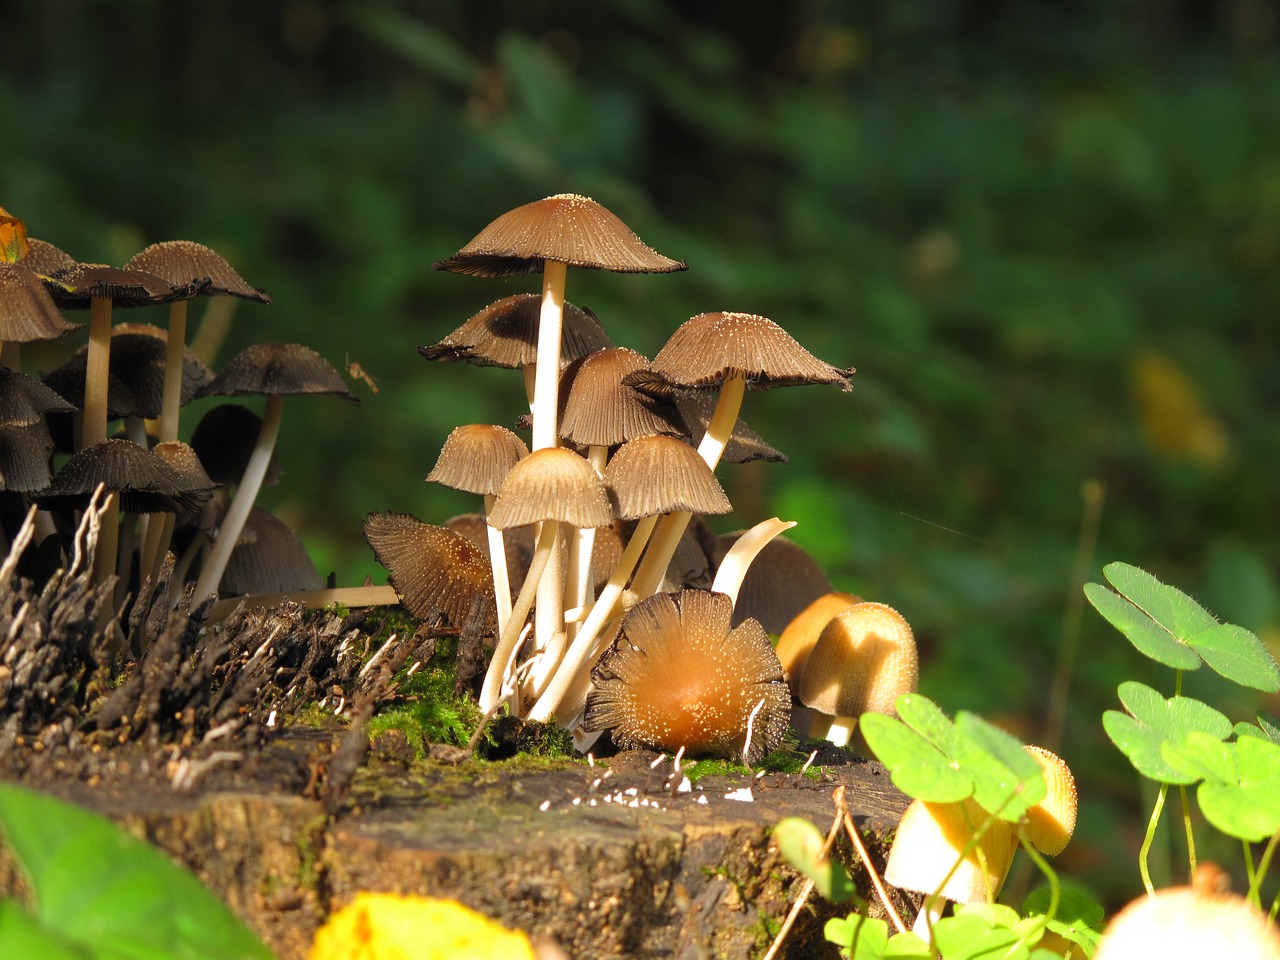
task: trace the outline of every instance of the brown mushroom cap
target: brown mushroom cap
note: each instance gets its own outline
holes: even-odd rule
[[[320,354],[308,347],[294,343],[262,343],[251,345],[230,359],[219,374],[200,391],[200,396],[289,395],[333,395],[357,403],[358,399],[349,391],[343,378]]]
[[[220,581],[219,594],[226,595],[277,593],[324,588],[324,581],[298,537],[285,523],[264,509],[253,506]]]
[[[560,420],[560,435],[581,446],[611,446],[651,434],[676,434],[684,432],[669,412],[661,409],[654,399],[623,383],[623,378],[634,371],[644,369],[649,361],[641,354],[625,347],[614,347],[596,351],[576,361],[566,370],[562,383],[562,412]]]
[[[528,571],[535,551],[537,530],[536,524],[508,528],[502,532],[509,581],[513,594],[517,591]],[[487,518],[481,513],[468,513],[454,516],[445,521],[444,526],[471,541],[481,551],[487,563],[490,558]]]
[[[503,427],[485,424],[470,424],[455,428],[444,443],[436,463],[426,480],[440,483],[451,488],[482,495],[496,495],[511,468],[529,453],[527,446],[515,433]]]
[[[685,322],[671,337],[654,358],[647,370],[630,374],[626,382],[645,390],[662,392],[676,388],[697,388],[719,386],[729,377],[736,375],[745,378],[749,388],[760,390],[800,384],[835,384],[848,391],[853,370],[837,368],[815,357],[802,347],[779,325],[764,317],[736,312],[713,312],[698,315]]]
[[[1045,798],[1027,810],[1026,836],[1028,841],[1040,852],[1054,857],[1065,848],[1074,832],[1078,801],[1074,778],[1068,766],[1059,756],[1040,746],[1027,745],[1026,749],[1039,761],[1046,782],[1047,792]]]
[[[29,236],[27,254],[21,261],[23,265],[43,278],[48,277],[60,270],[75,266],[77,261],[63,250],[51,243]]]
[[[229,295],[264,303],[271,303],[271,297],[263,291],[249,286],[230,264],[220,255],[209,247],[192,241],[176,240],[153,244],[138,253],[125,264],[126,269],[142,270],[158,277],[177,287],[188,287],[195,293],[210,295]]]
[[[656,594],[636,604],[623,619],[619,639],[604,653],[592,671],[593,690],[587,698],[584,726],[587,731],[612,729],[615,743],[624,748],[644,746],[720,756],[742,756],[750,720],[752,737],[744,759],[751,764],[779,746],[788,724],[790,700],[774,650],[760,625],[750,620],[730,630],[732,603],[726,595],[700,590],[684,590],[677,594]]]
[[[489,522],[498,529],[550,520],[566,523],[579,528],[608,526],[614,520],[603,481],[583,457],[565,448],[547,448],[533,452],[518,462],[509,472],[489,513]]]
[[[698,514],[724,514],[733,509],[709,465],[686,443],[672,437],[655,434],[633,439],[619,447],[606,467],[605,480],[619,518],[636,519],[680,510]]]
[[[750,616],[757,620],[772,634],[779,634],[812,602],[833,591],[829,578],[819,565],[800,545],[779,535],[765,545],[752,562],[743,580],[735,607],[735,623]],[[716,567],[744,531],[735,531],[718,537]]]
[[[53,478],[48,487],[30,496],[45,509],[83,509],[100,483],[109,491],[120,494],[121,509],[127,513],[195,513],[208,501],[211,489],[193,485],[161,458],[126,439],[109,439],[88,447],[72,456]]]
[[[685,263],[664,257],[644,244],[618,217],[596,201],[573,194],[560,194],[517,207],[494,220],[456,254],[432,265],[437,269],[475,276],[488,277],[514,276],[541,271],[543,262],[549,259],[577,267],[603,269],[618,272],[670,272],[688,269]]]
[[[425,620],[441,612],[455,628],[462,626],[477,595],[489,598],[485,627],[490,630],[494,625],[493,581],[489,564],[485,556],[470,540],[446,528],[430,525],[405,514],[374,514],[368,515],[363,524],[365,536],[377,559],[390,573],[389,580],[407,611],[416,619]]]
[[[717,403],[715,395],[701,390],[675,390],[669,397],[693,445],[699,445],[707,430]],[[787,463],[789,458],[782,452],[769,444],[740,417],[736,422],[721,459],[733,463],[759,461]],[[661,399],[665,394],[657,394],[654,399]]]
[[[188,298],[192,293],[188,286],[176,286],[144,271],[126,269],[100,264],[77,263],[54,270],[45,284],[55,302],[63,309],[88,309],[93,298],[109,299],[114,307],[136,307],[170,302],[174,300]]]
[[[0,263],[0,341],[23,343],[57,338],[79,326],[63,318],[45,285],[25,260],[15,263]]]
[[[68,413],[75,410],[76,406],[36,379],[20,372],[0,366],[0,425],[11,426],[28,426],[45,423],[46,413]]]
[[[36,423],[0,425],[0,491],[30,492],[46,488],[51,483],[50,459],[54,451],[54,444],[47,425],[43,421]]]
[[[838,614],[861,602],[862,598],[847,593],[829,592],[814,600],[794,617],[781,632],[775,648],[788,681],[795,691],[798,677],[804,672],[810,652],[828,623]],[[749,569],[747,579],[751,578]]]
[[[435,344],[416,348],[425,359],[445,362],[465,361],[480,366],[496,366],[511,369],[518,369],[535,363],[541,299],[538,295],[527,293],[505,298],[490,304],[467,320],[464,324]],[[560,358],[562,368],[575,359],[611,346],[611,341],[593,312],[566,302],[564,306]]]
[[[960,863],[940,891],[942,898],[961,903],[980,902],[999,893],[1012,861],[1017,845],[1009,826],[1001,821],[994,822],[983,834],[977,845],[961,859],[975,832],[988,818],[987,813],[971,799],[953,803],[929,803],[917,799],[910,804],[898,825],[883,875],[886,883],[901,889],[932,895],[959,859]]]
[[[209,476],[219,484],[234,485],[240,482],[255,446],[263,420],[258,414],[241,404],[223,403],[209,409],[203,416],[191,435],[191,445]],[[264,477],[264,484],[274,484],[278,482],[280,471],[277,459],[273,453]]]
[[[837,717],[856,717],[865,712],[894,713],[894,702],[900,694],[914,690],[918,679],[918,661],[915,641],[909,624],[896,610],[882,603],[865,601],[854,605],[831,619],[812,648],[803,671],[797,678],[797,695],[803,704],[821,713]]]

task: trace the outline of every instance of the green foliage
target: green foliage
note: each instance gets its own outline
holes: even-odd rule
[[[782,820],[774,827],[773,837],[784,857],[802,873],[814,882],[815,888],[823,897],[834,902],[841,902],[851,899],[855,893],[855,889],[843,867],[827,855],[825,837],[817,827],[803,818],[789,817]]]
[[[481,712],[472,698],[454,696],[455,675],[451,669],[427,665],[402,681],[393,706],[382,709],[368,721],[367,729],[371,738],[389,729],[402,729],[420,759],[424,757],[428,743],[466,744],[481,719]]]
[[[1041,888],[1033,891],[1023,900],[1022,911],[1028,918],[1044,917],[1046,929],[1082,947],[1087,955],[1093,952],[1102,933],[1105,915],[1102,907],[1091,898],[1079,891],[1068,887],[1060,889],[1055,911],[1051,889]]]
[[[0,784],[0,826],[6,844],[30,881],[32,901],[26,908],[12,901],[0,902],[0,955],[8,957],[48,957],[57,960],[247,960],[272,957],[264,945],[188,872],[179,868],[160,853],[103,818],[70,804],[9,784]]]

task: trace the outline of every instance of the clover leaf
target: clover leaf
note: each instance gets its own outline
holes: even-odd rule
[[[823,897],[834,902],[843,902],[854,897],[856,890],[848,875],[840,863],[830,858],[824,853],[825,837],[819,829],[809,821],[798,817],[790,817],[780,820],[773,830],[773,835],[783,856],[802,873],[814,882],[814,886]]]
[[[1055,915],[1046,921],[1046,929],[1082,947],[1086,956],[1093,953],[1105,925],[1105,909],[1080,891],[1064,886],[1059,892],[1059,899]],[[1047,888],[1040,888],[1029,893],[1023,903],[1023,913],[1029,917],[1045,916],[1051,901],[1051,891]]]
[[[1280,745],[1259,737],[1245,736],[1232,743],[1223,743],[1204,733],[1191,733],[1180,744],[1165,744],[1162,749],[1170,764],[1198,773],[1203,781],[1197,790],[1197,798],[1204,816],[1214,827],[1231,836],[1254,843],[1265,840],[1280,830]]]
[[[1166,700],[1160,693],[1143,684],[1130,681],[1119,685],[1118,694],[1128,713],[1113,710],[1105,711],[1103,718],[1104,731],[1140,773],[1158,782],[1173,784],[1193,784],[1202,777],[1185,765],[1172,764],[1162,751],[1164,744],[1178,746],[1192,733],[1202,733],[1222,742],[1233,732],[1230,720],[1222,713],[1194,698],[1174,697]]]
[[[864,738],[877,757],[889,770],[894,784],[909,796],[929,802],[958,802],[972,795],[974,788],[972,778],[962,770],[955,754],[957,736],[953,724],[931,700],[919,694],[904,694],[895,701],[898,718],[876,713],[864,713],[859,721]]]

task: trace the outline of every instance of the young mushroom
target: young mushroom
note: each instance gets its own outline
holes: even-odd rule
[[[817,598],[792,618],[779,635],[776,649],[786,677],[794,690],[797,683],[797,679],[803,672],[810,653],[827,624],[836,616],[863,600],[852,594],[837,592],[829,592]]]

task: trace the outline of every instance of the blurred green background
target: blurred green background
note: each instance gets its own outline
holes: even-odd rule
[[[437,521],[476,505],[422,480],[451,427],[478,420],[510,424],[520,411],[521,383],[510,371],[427,364],[413,348],[440,338],[489,301],[538,287],[536,278],[491,282],[431,270],[505,209],[562,190],[594,195],[662,253],[689,261],[689,272],[665,277],[571,273],[568,298],[596,310],[616,342],[652,355],[685,318],[710,309],[767,314],[824,360],[858,367],[853,394],[811,387],[748,395],[744,416],[792,462],[722,470],[737,511],[716,528],[746,527],[772,514],[800,521],[792,536],[822,561],[838,587],[899,606],[919,631],[926,691],[947,709],[974,708],[1031,740],[1042,733],[1050,679],[1078,592],[1073,573],[1088,483],[1105,492],[1089,578],[1109,559],[1126,559],[1191,592],[1217,613],[1279,644],[1280,394],[1280,81],[1277,8],[1266,0],[1064,0],[1034,4],[995,0],[687,4],[650,0],[597,2],[163,3],[159,1],[0,4],[0,201],[40,236],[85,260],[121,263],[148,242],[185,237],[214,246],[277,302],[239,307],[221,359],[255,340],[301,340],[341,367],[356,362],[379,386],[356,383],[361,408],[316,398],[287,405],[282,443],[283,481],[263,499],[302,533],[320,568],[347,584],[385,577],[361,538],[360,519],[386,508]],[[1172,687],[1089,610],[1083,614],[1063,753],[1088,784],[1076,866],[1107,895],[1136,890],[1136,870],[1113,849],[1137,845],[1136,776],[1106,741],[1097,718],[1127,676]],[[1256,702],[1191,676],[1186,689],[1245,719]],[[30,356],[50,366],[70,342]]]

